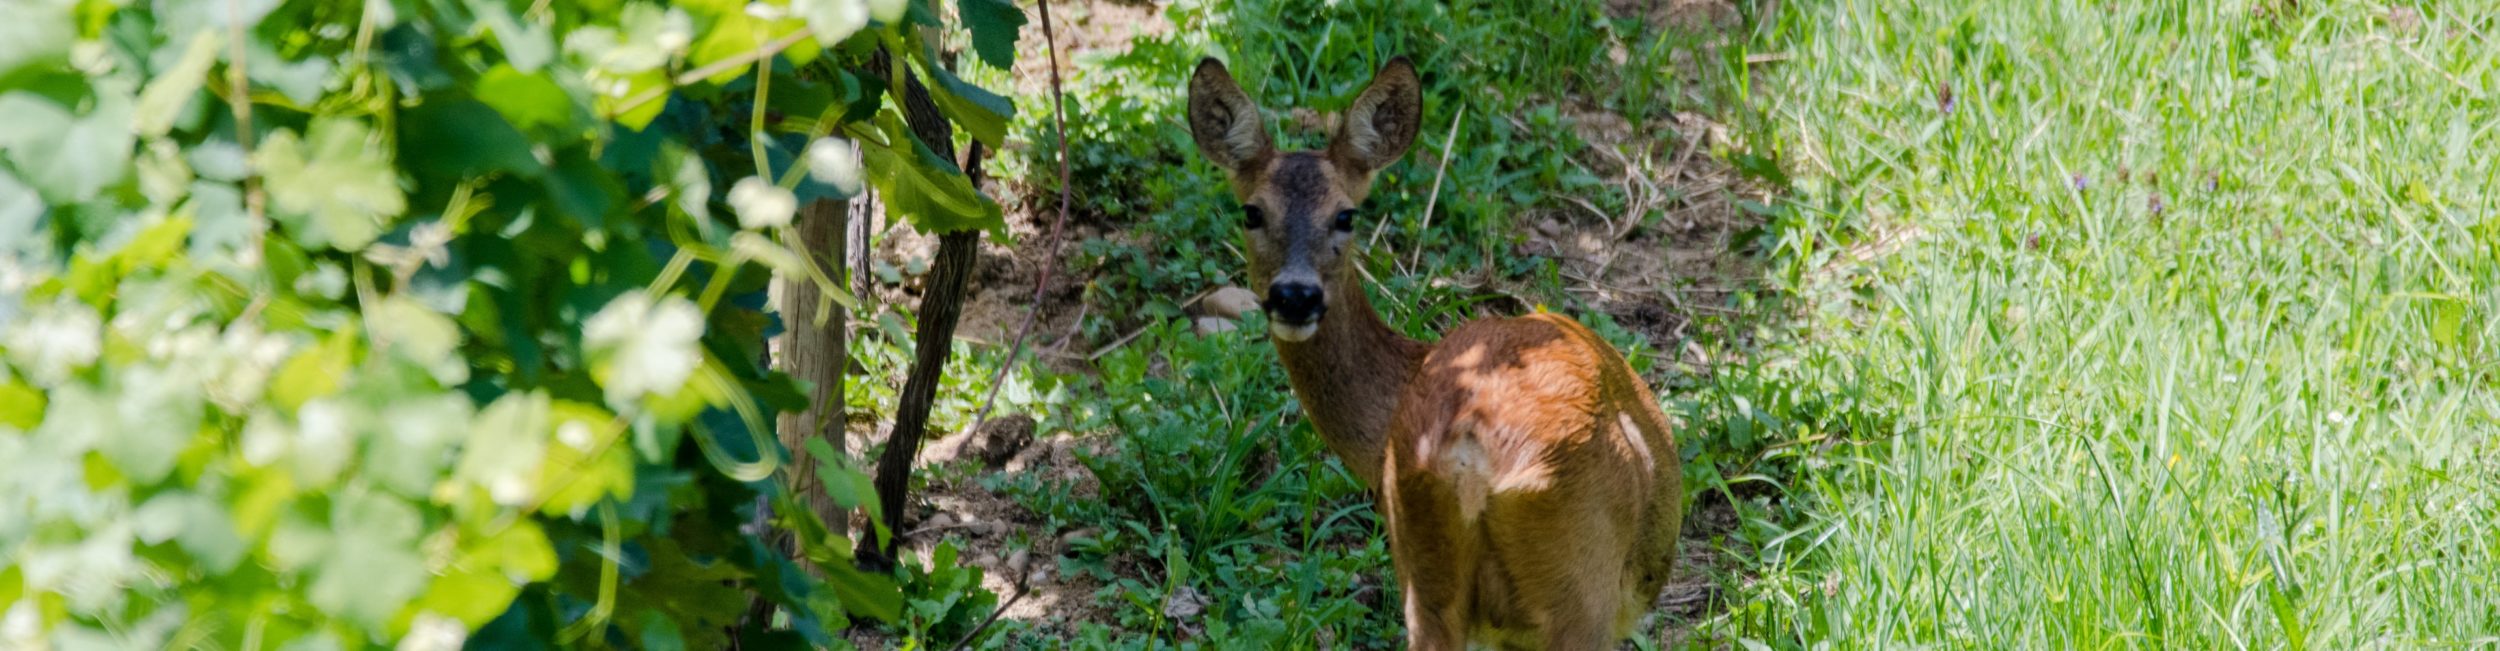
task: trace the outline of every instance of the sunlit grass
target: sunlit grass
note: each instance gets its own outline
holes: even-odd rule
[[[2046,3],[1984,1],[1947,3],[1791,3],[1763,42],[1791,58],[1764,78],[1768,131],[1810,192],[1862,200],[1867,221],[1909,243],[1873,264],[1864,301],[1812,344],[1885,399],[1893,427],[1854,433],[1872,443],[1790,485],[1811,515],[1778,557],[1726,621],[1729,633],[1806,645],[2100,648],[2426,648],[2500,645],[2500,384],[2491,353],[2500,342],[2500,219],[2493,208],[2500,135],[2500,26],[2489,3],[2447,3],[2397,10],[2366,3]]]

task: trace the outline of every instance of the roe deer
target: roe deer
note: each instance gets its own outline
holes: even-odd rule
[[[1272,336],[1296,394],[1327,446],[1379,495],[1389,529],[1412,649],[1460,649],[1469,641],[1554,649],[1603,649],[1621,639],[1658,594],[1671,567],[1682,515],[1680,456],[1652,392],[1611,346],[1568,317],[1549,314],[1472,321],[1451,331],[1436,345],[1412,340],[1387,326],[1369,304],[1352,251],[1357,213],[1377,171],[1402,157],[1418,134],[1421,82],[1403,57],[1389,61],[1345,111],[1325,151],[1276,151],[1257,104],[1239,88],[1222,62],[1206,58],[1193,73],[1187,106],[1189,127],[1202,155],[1226,171],[1243,212],[1250,280],[1262,293]]]

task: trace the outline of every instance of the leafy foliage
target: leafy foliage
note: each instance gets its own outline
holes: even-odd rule
[[[122,3],[39,0],[0,7],[0,289],[0,646],[150,648],[488,647],[566,645],[719,648],[736,627],[780,626],[779,639],[826,647],[852,618],[896,619],[904,597],[891,578],[851,570],[849,547],[803,509],[773,508],[821,579],[755,536],[762,505],[791,503],[772,479],[785,455],[770,433],[773,413],[802,406],[803,390],[760,364],[762,338],[776,326],[760,300],[768,277],[824,278],[781,243],[795,203],[860,192],[860,153],[896,216],[931,230],[997,229],[999,208],[903,129],[886,80],[918,76],[956,120],[1004,124],[1013,106],[944,72],[905,16],[934,25],[930,5],[881,0],[523,3],[488,0],[259,1]],[[965,13],[986,62],[1012,57],[1012,5]],[[850,506],[870,503],[854,470],[817,467]],[[750,595],[779,611],[773,623],[747,619]],[[901,54],[888,69],[864,70],[879,47]]]

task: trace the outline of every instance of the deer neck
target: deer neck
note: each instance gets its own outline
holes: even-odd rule
[[[1336,300],[1312,337],[1299,343],[1274,340],[1296,396],[1324,442],[1367,487],[1377,487],[1381,475],[1385,434],[1398,400],[1431,346],[1406,336],[1387,325],[1375,311],[1358,276],[1346,272],[1325,291]]]

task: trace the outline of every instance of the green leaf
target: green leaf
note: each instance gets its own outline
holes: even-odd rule
[[[546,460],[540,464],[536,482],[546,493],[541,508],[545,514],[578,518],[599,501],[612,497],[622,500],[629,497],[633,486],[633,463],[629,446],[619,444],[623,429],[613,424],[614,418],[599,408],[572,402],[557,402],[552,405],[556,444],[547,446]]]
[[[583,149],[568,149],[558,155],[556,165],[542,181],[553,206],[593,231],[606,229],[608,216],[624,193],[622,186],[615,181],[613,172],[605,169]]]
[[[1000,230],[1004,228],[1003,213],[999,207],[972,187],[968,179],[951,164],[919,144],[890,112],[879,117],[889,142],[906,143],[912,151],[905,153],[868,139],[859,140],[870,183],[884,196],[889,219],[908,221],[923,233],[944,233],[965,230]]]
[[[619,82],[623,84],[624,92],[613,94],[602,94],[594,101],[599,114],[631,130],[642,130],[660,114],[667,105],[672,83],[663,70],[650,70],[628,75]],[[639,99],[656,92],[651,98],[638,104],[627,105],[628,101]]]
[[[473,423],[455,472],[458,479],[484,489],[495,504],[514,506],[527,502],[537,492],[533,482],[547,452],[550,428],[549,419],[550,401],[546,394],[535,391],[506,393],[484,409]]]
[[[531,140],[515,128],[491,107],[473,99],[434,99],[402,113],[400,136],[401,155],[410,170],[425,176],[463,180],[500,172],[536,178],[545,168],[530,151]]]
[[[246,543],[237,532],[233,521],[214,500],[196,493],[184,492],[167,492],[149,501],[134,512],[133,519],[138,525],[138,535],[142,541],[154,544],[172,538],[206,569],[213,572],[223,572],[231,569],[240,561],[246,550]]]
[[[222,42],[217,32],[204,30],[193,37],[181,58],[173,65],[160,73],[144,87],[140,94],[134,117],[134,128],[140,136],[154,138],[168,132],[174,119],[199,92],[210,66],[216,61],[218,50]]]
[[[805,26],[804,20],[788,18],[767,21],[749,15],[740,10],[719,15],[718,20],[699,42],[694,44],[689,54],[691,68],[700,68],[747,55],[768,43],[793,33]],[[755,65],[728,66],[707,79],[712,84],[726,84],[755,71]],[[780,54],[795,63],[802,63],[813,58],[816,49],[803,42],[783,50]]]
[[[43,419],[47,402],[43,393],[21,382],[0,383],[0,425],[22,430],[33,430]]]
[[[685,651],[686,642],[678,625],[672,620],[659,611],[646,611],[643,617],[639,635],[642,648],[646,651]]]
[[[184,217],[175,217],[162,220],[148,227],[135,236],[118,251],[115,256],[119,264],[118,270],[125,274],[144,269],[160,269],[166,266],[177,253],[181,252],[183,244],[192,226],[192,220]]]
[[[57,204],[77,203],[96,196],[101,190],[127,177],[136,139],[131,127],[133,103],[126,86],[101,80],[93,86],[93,104],[85,114],[73,116],[66,108],[31,93],[0,94],[0,114],[9,118],[0,122],[0,147],[23,181],[35,187],[47,201]]]
[[[480,100],[498,112],[514,126],[550,140],[563,140],[579,131],[582,110],[566,92],[544,73],[523,72],[509,65],[499,65],[487,71],[476,83],[475,92]]]
[[[518,21],[511,15],[509,3],[497,1],[471,1],[469,5],[493,37],[512,67],[524,72],[535,73],[552,60],[555,44],[548,27],[540,23]]]
[[[46,62],[65,62],[68,52],[77,35],[67,2],[60,0],[0,3],[0,79],[5,79],[22,67]]]
[[[378,628],[426,586],[426,564],[413,548],[424,522],[418,511],[395,496],[375,491],[351,490],[335,498],[331,520],[338,534],[306,595],[314,606]]]
[[[334,333],[319,344],[302,350],[279,367],[270,383],[270,399],[276,406],[289,411],[299,410],[309,400],[334,394],[338,391],[350,367],[357,333],[343,331]]]
[[[1022,10],[1006,0],[959,0],[958,5],[962,21],[970,32],[973,49],[983,63],[1000,70],[1010,69],[1014,63],[1015,46],[1022,26],[1028,21]]]
[[[377,348],[386,346],[393,355],[426,368],[433,377],[447,386],[466,382],[469,367],[459,354],[461,335],[456,322],[404,295],[393,295],[367,309],[366,321]]]
[[[851,564],[836,563],[826,569],[826,584],[840,600],[844,610],[852,614],[888,622],[894,621],[901,615],[902,595],[899,588],[890,577],[861,571]]]
[[[931,95],[941,112],[951,121],[994,150],[1003,146],[1007,123],[1015,113],[1013,104],[1004,97],[973,84],[964,81],[940,67],[925,65],[921,67],[938,83],[931,89]]]
[[[302,141],[291,131],[281,130],[261,146],[255,156],[274,206],[271,214],[304,244],[358,252],[378,237],[389,221],[406,210],[405,196],[387,150],[379,146],[363,122],[341,118],[316,119]]]
[[[328,89],[337,66],[329,56],[316,54],[299,59],[290,59],[266,42],[254,39],[249,46],[247,73],[253,84],[274,88],[297,108],[307,109],[319,103]],[[428,79],[447,83],[448,77],[435,69]],[[423,42],[430,58],[431,42]]]

